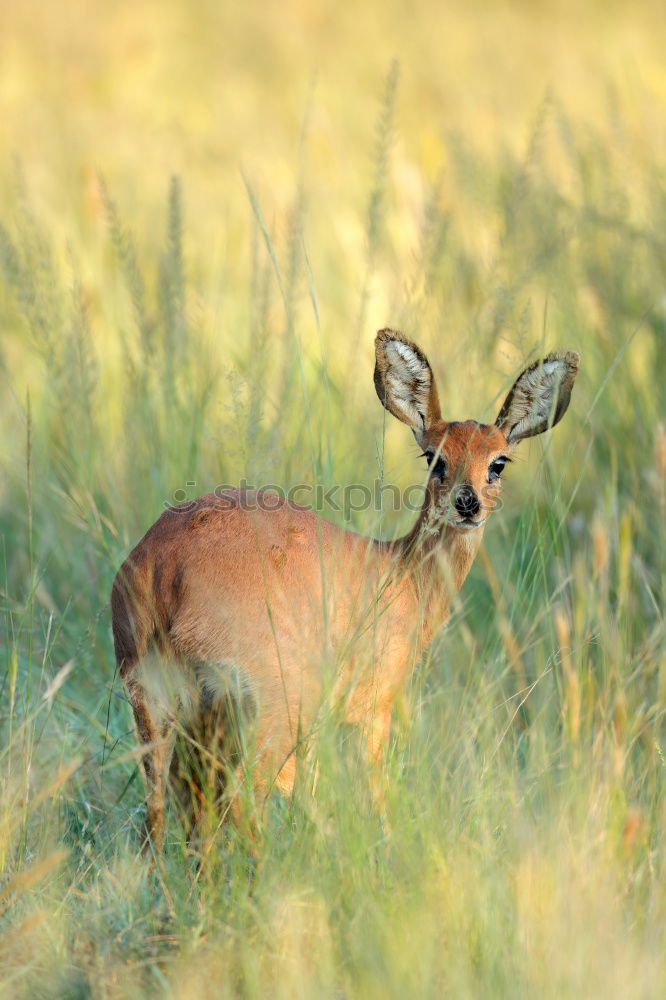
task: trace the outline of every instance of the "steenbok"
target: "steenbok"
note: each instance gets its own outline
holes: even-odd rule
[[[446,619],[480,546],[486,522],[499,497],[502,471],[512,451],[522,439],[544,432],[559,421],[567,409],[580,362],[577,352],[555,352],[523,370],[491,425],[443,420],[431,365],[419,347],[398,332],[384,328],[376,337],[375,389],[384,407],[411,429],[426,458],[429,472],[422,508],[410,533],[392,541],[364,537],[336,526],[305,507],[262,491],[221,490],[165,511],[126,559],[115,579],[111,599],[116,659],[133,707],[148,785],[146,841],[158,849],[164,837],[166,787],[170,778],[182,796],[184,777],[173,751],[178,733],[190,743],[192,767],[188,777],[190,824],[196,823],[203,796],[193,762],[214,766],[216,795],[223,790],[236,821],[242,817],[240,788],[244,775],[252,779],[255,801],[261,805],[274,785],[286,794],[293,790],[299,748],[305,746],[324,702],[337,708],[341,720],[360,726],[370,759],[380,765],[388,742],[393,700],[433,635]]]

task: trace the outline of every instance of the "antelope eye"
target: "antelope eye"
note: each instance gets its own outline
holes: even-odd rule
[[[488,476],[489,483],[499,479],[506,463],[507,459],[504,457],[499,457],[491,462],[489,467]]]
[[[429,451],[424,453],[432,476],[438,478],[442,483],[446,475],[447,469],[447,463],[446,459],[441,453],[436,456],[436,452]]]

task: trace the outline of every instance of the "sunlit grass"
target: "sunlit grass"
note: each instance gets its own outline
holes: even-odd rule
[[[0,416],[3,446],[0,485],[0,733],[0,993],[9,997],[250,996],[661,996],[666,988],[665,806],[666,366],[666,228],[663,27],[650,5],[411,5],[409,18],[398,6],[247,5],[232,14],[209,4],[82,5],[70,0],[66,16],[27,2],[3,13],[0,136],[17,159],[0,163]],[[138,856],[143,796],[131,716],[114,668],[108,609],[110,581],[125,555],[168,502],[228,483],[415,483],[425,472],[406,428],[385,419],[372,387],[372,336],[390,322],[425,347],[437,372],[445,416],[490,419],[523,360],[558,346],[581,351],[581,372],[567,417],[546,440],[523,445],[506,477],[504,500],[446,629],[425,655],[395,713],[384,824],[370,806],[366,765],[352,736],[325,718],[318,736],[317,797],[271,801],[262,859],[254,864],[242,836],[223,828],[200,871],[172,814],[164,860],[153,872]],[[389,534],[406,528],[407,513],[354,512],[350,527]]]

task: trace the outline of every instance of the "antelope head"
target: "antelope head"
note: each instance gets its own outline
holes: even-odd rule
[[[562,418],[568,407],[579,364],[577,352],[554,352],[527,367],[517,379],[502,405],[494,424],[481,424],[474,420],[448,422],[442,418],[435,379],[428,359],[418,346],[396,331],[385,329],[377,334],[374,380],[377,393],[386,409],[410,427],[428,463],[429,472],[424,509],[429,524],[459,532],[473,532],[485,525],[500,496],[502,472],[520,441],[548,430]]]

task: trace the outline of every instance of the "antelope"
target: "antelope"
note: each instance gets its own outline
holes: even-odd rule
[[[568,407],[579,364],[576,351],[555,352],[526,368],[512,386],[493,425],[443,420],[433,371],[422,349],[399,332],[385,328],[376,335],[374,384],[382,406],[410,428],[429,466],[422,507],[410,532],[391,541],[365,537],[332,524],[311,510],[270,492],[224,489],[166,510],[132,551],[115,578],[111,598],[115,656],[135,717],[148,789],[144,847],[157,851],[164,841],[165,795],[170,779],[179,789],[174,743],[184,732],[200,756],[225,751],[231,816],[241,823],[239,781],[248,774],[256,803],[262,805],[273,786],[288,796],[294,789],[297,749],[313,728],[323,701],[333,700],[343,722],[358,726],[371,763],[381,766],[388,744],[393,702],[431,638],[446,621],[478,551],[488,519],[500,496],[502,471],[519,442],[558,424]],[[231,747],[227,737],[241,715],[253,733],[251,745],[239,737]],[[199,817],[195,801],[191,821],[193,829]]]

